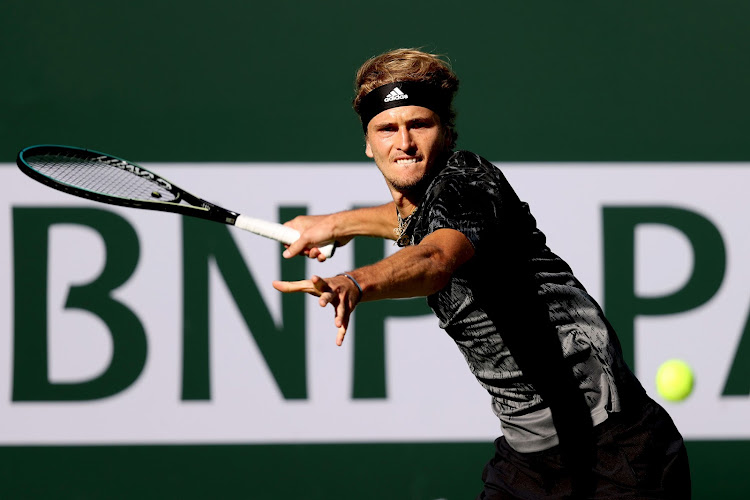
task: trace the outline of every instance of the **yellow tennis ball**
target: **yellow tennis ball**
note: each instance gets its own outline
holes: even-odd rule
[[[669,401],[681,401],[688,397],[692,391],[694,384],[694,378],[692,370],[688,364],[681,360],[673,359],[665,362],[659,367],[656,376],[656,386],[659,394],[665,399]]]

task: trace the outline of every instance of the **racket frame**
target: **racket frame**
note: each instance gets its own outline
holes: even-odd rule
[[[43,144],[26,147],[18,153],[16,162],[20,170],[33,179],[47,186],[72,195],[99,202],[119,206],[169,212],[231,225],[286,244],[291,244],[299,238],[300,233],[294,229],[277,223],[249,217],[226,209],[206,201],[177,186],[170,181],[149,170],[134,163],[118,157],[90,149],[60,145]],[[89,159],[108,164],[148,179],[173,195],[174,199],[169,201],[145,200],[115,196],[89,190],[60,181],[48,176],[37,170],[26,160],[26,156],[49,154],[65,157],[65,152],[71,152],[71,159],[78,155],[84,160]],[[332,256],[338,243],[333,242],[319,248],[320,252],[327,257]]]
[[[50,187],[69,194],[99,202],[126,207],[163,211],[201,218],[230,225],[234,225],[239,213],[228,210],[206,201],[184,190],[165,178],[132,162],[112,155],[89,149],[69,146],[44,144],[27,147],[18,153],[16,163],[22,172],[37,181]],[[56,180],[40,172],[30,165],[26,160],[30,153],[35,155],[54,154],[64,157],[66,151],[75,153],[85,159],[96,160],[149,179],[171,193],[174,197],[172,201],[141,200],[108,195],[88,190]]]

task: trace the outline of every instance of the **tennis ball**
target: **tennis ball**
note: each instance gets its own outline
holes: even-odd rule
[[[665,361],[659,368],[656,375],[656,386],[659,394],[665,399],[669,401],[681,401],[687,398],[692,391],[694,384],[694,378],[692,370],[686,362],[676,359]]]

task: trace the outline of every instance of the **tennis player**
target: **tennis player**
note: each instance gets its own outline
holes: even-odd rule
[[[460,84],[448,64],[433,54],[403,48],[370,59],[358,70],[353,107],[360,117],[366,140],[365,152],[380,169],[393,200],[385,205],[318,216],[301,216],[286,223],[301,232],[301,238],[285,250],[284,258],[302,254],[324,261],[317,247],[333,240],[343,245],[356,236],[365,235],[393,239],[402,249],[377,263],[336,276],[273,284],[281,292],[305,292],[318,296],[320,306],[334,306],[338,346],[343,342],[351,316],[359,302],[391,298],[425,296],[445,332],[452,337],[480,384],[489,392],[503,435],[495,441],[496,453],[483,470],[484,487],[479,499],[616,498],[682,499],[691,497],[689,466],[683,439],[665,410],[649,397],[625,363],[617,337],[598,304],[587,293],[567,264],[549,249],[527,205],[520,200],[499,169],[475,153],[454,150],[457,136],[452,102]]]

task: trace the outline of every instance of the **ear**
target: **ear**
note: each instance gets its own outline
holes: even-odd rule
[[[365,149],[365,153],[367,157],[372,158],[374,157],[370,143],[369,139],[365,135],[365,142],[366,140]]]

